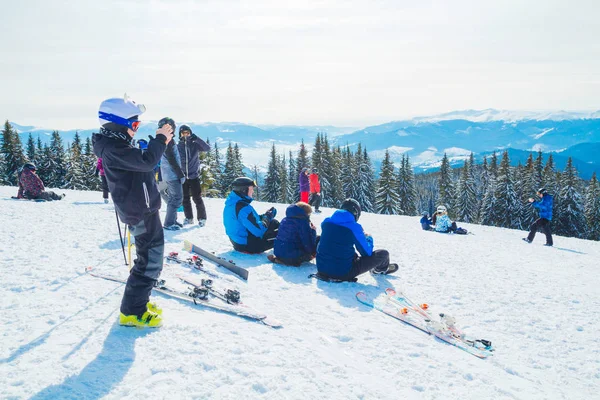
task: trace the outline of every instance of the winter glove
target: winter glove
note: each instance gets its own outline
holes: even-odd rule
[[[273,207],[272,207],[264,214],[268,216],[269,220],[273,220],[275,217],[277,213],[277,210]]]

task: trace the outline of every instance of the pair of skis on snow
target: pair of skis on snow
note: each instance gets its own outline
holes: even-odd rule
[[[372,298],[363,292],[359,292],[355,295],[358,301],[419,330],[435,337],[449,344],[459,348],[479,358],[484,359],[492,355],[493,348],[490,341],[482,339],[473,339],[469,337],[455,325],[455,318],[445,314],[440,314],[440,321],[435,320],[431,314],[427,311],[429,305],[415,303],[402,293],[397,293],[394,289],[388,288],[384,295]]]

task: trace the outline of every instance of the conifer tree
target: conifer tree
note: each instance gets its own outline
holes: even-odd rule
[[[343,156],[341,174],[342,186],[344,194],[344,198],[356,198],[357,194],[357,178],[356,174],[358,169],[357,165],[356,160],[349,147],[346,147]]]
[[[98,175],[97,177],[95,174],[97,162],[97,158],[93,152],[93,148],[92,143],[90,137],[88,137],[85,142],[83,152],[83,162],[84,166],[83,169],[85,172],[85,179],[86,185],[89,190],[101,190],[101,182]]]
[[[89,190],[86,183],[86,176],[84,168],[83,155],[83,151],[79,134],[76,132],[68,153],[66,159],[65,181],[62,187],[65,188],[77,190]]]
[[[357,175],[357,194],[356,200],[358,200],[361,205],[363,211],[368,212],[375,212],[375,201],[374,197],[375,191],[375,174],[373,166],[369,158],[366,148],[361,152],[357,152],[356,157],[357,157],[356,162],[358,166]]]
[[[332,184],[331,182],[335,180],[335,178],[332,173],[330,162],[331,162],[332,154],[327,136],[325,135],[321,135],[321,154],[320,165],[317,166],[313,165],[318,170],[321,189],[322,201],[322,206],[328,207],[332,207],[335,205],[335,201],[332,195],[333,191]]]
[[[214,155],[212,151],[210,150],[205,152],[199,152],[199,175],[201,186],[201,191],[204,196],[214,197],[218,197],[219,190],[216,188],[217,184],[217,180],[214,174],[214,171],[212,167],[214,163],[213,159]],[[208,138],[206,140],[207,145],[210,146],[210,142]]]
[[[496,181],[496,195],[495,193],[497,212],[496,219],[494,226],[509,228],[519,228],[522,203],[515,190],[514,183],[510,166],[508,151],[504,151],[498,173],[498,177]]]
[[[598,221],[600,214],[600,185],[594,172],[586,191],[585,198],[584,214],[587,225],[587,239],[599,241],[600,239],[600,224]]]
[[[226,195],[229,193],[231,184],[235,178],[242,176],[238,171],[236,156],[233,146],[230,142],[227,148],[225,159],[225,165],[223,171],[223,181],[222,179],[223,194]]]
[[[288,167],[287,172],[287,198],[290,203],[295,203],[299,201],[299,185],[297,171],[296,162],[293,156],[292,151],[289,151]]]
[[[235,173],[237,173],[237,176],[243,176],[244,174],[244,170],[243,172],[244,167],[242,155],[237,142],[236,144],[235,142],[234,151],[235,159],[234,166]]]
[[[0,153],[2,160],[2,169],[0,172],[0,182],[7,185],[16,186],[18,181],[18,171],[26,161],[26,157],[23,151],[22,143],[18,134],[13,128],[11,124],[6,119],[2,133],[2,142],[0,146]]]
[[[329,164],[331,180],[330,184],[331,186],[328,202],[328,207],[338,208],[345,199],[345,197],[341,178],[343,165],[341,149],[338,145],[337,147],[333,148],[331,152]],[[367,212],[369,210],[362,208]]]
[[[62,139],[58,131],[53,131],[49,149],[50,151],[50,157],[47,161],[49,162],[46,168],[48,168],[48,180],[45,182],[46,186],[53,188],[61,188],[65,186],[66,182],[65,178],[67,170],[67,164],[66,155]]]
[[[37,174],[38,176],[47,187],[50,181],[52,170],[52,153],[50,147],[44,143],[42,153],[38,152],[39,161],[36,165],[37,169]]]
[[[222,158],[219,147],[217,142],[215,141],[210,162],[210,169],[215,180],[214,184],[213,189],[214,190],[207,194],[211,197],[223,197],[228,191],[224,176]]]
[[[408,155],[403,155],[401,161],[401,165],[398,172],[398,186],[399,212],[403,215],[408,215],[413,216],[417,214],[416,207],[416,197],[414,185],[414,176]]]
[[[297,169],[296,180],[300,179],[299,178],[300,172],[301,172],[303,168],[307,168],[310,166],[309,155],[308,157],[308,152],[304,143],[304,140],[302,139],[298,153],[296,164]]]
[[[465,160],[456,189],[456,193],[455,197],[456,201],[456,219],[463,222],[472,223],[476,221],[477,213],[477,202],[474,177],[472,173],[472,165],[470,161]]]
[[[287,161],[284,153],[277,158],[281,189],[278,198],[278,202],[281,203],[286,204],[290,203],[288,196],[289,185],[287,171]]]
[[[26,151],[27,159],[35,164],[36,156],[36,145],[31,133],[29,133],[26,147],[27,149]]]
[[[375,211],[380,214],[398,214],[398,198],[396,190],[397,186],[396,177],[394,171],[394,166],[390,159],[388,150],[386,150],[384,158],[381,165],[381,170],[375,200]]]
[[[263,185],[262,197],[264,201],[274,203],[278,202],[282,190],[281,186],[280,167],[280,162],[277,155],[275,145],[273,142],[270,156],[264,186]]]
[[[449,215],[454,216],[454,201],[453,197],[454,193],[452,172],[447,155],[445,152],[441,165],[440,170],[439,193],[438,199],[439,205],[443,205],[447,207]]]
[[[585,217],[580,189],[580,181],[575,167],[573,166],[571,157],[569,157],[565,169],[562,174],[561,178],[559,195],[554,197],[559,197],[559,205],[557,210],[557,214],[553,215],[553,220],[556,221],[553,227],[556,233],[561,235],[580,238],[585,237]]]
[[[253,196],[253,198],[257,201],[262,201],[262,190],[261,188],[262,184],[259,180],[258,166],[256,164],[252,167],[252,171],[253,179],[257,184],[258,185],[255,189]]]
[[[531,190],[535,190],[539,189],[542,184],[543,180],[543,154],[540,149],[533,165],[530,186],[531,184]]]

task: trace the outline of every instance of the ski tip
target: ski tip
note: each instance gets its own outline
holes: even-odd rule
[[[396,294],[397,293],[395,289],[391,288],[387,288],[385,291],[388,296],[395,296]]]
[[[86,273],[92,271],[93,269],[93,267],[91,266],[87,266],[86,265],[85,270]]]

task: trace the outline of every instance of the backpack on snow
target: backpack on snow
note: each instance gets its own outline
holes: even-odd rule
[[[456,234],[464,235],[468,234],[468,231],[465,229],[461,227],[457,228],[454,232]]]

